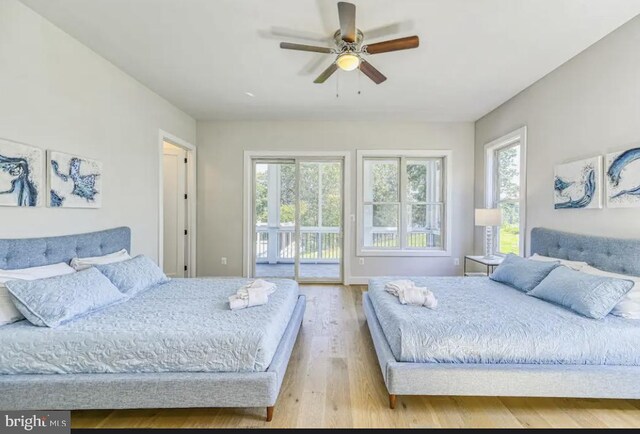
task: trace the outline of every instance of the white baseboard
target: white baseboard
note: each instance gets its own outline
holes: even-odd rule
[[[346,285],[367,285],[369,281],[370,277],[364,276],[347,276],[344,281],[345,286]]]

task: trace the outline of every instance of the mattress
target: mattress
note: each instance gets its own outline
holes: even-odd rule
[[[428,277],[424,278],[411,278],[419,286],[425,286],[432,290],[438,300],[436,311],[422,307],[401,305],[395,297],[384,290],[385,282],[398,278],[375,278],[369,282],[369,295],[377,318],[396,360],[402,362],[443,363],[613,365],[640,366],[640,320],[631,320],[609,315],[601,320],[589,319],[564,308],[527,295],[517,290],[483,277]]]
[[[160,372],[252,372],[265,371],[269,366],[295,308],[299,293],[296,281],[280,279],[269,279],[278,285],[266,305],[235,311],[229,310],[227,298],[248,280],[233,278],[208,278],[204,279],[174,279],[168,283],[156,286],[128,301],[55,328],[35,327],[26,320],[0,327],[0,374],[137,373]]]

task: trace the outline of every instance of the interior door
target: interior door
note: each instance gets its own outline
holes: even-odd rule
[[[170,277],[184,277],[186,262],[186,208],[187,204],[186,195],[186,150],[165,142],[163,150],[163,271]]]

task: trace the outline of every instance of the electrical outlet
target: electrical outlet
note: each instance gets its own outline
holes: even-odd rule
[[[458,258],[454,258],[454,266],[459,266],[460,264],[460,259]]]
[[[222,257],[221,260],[221,264],[223,265],[227,265],[227,259],[226,257]]]
[[[365,261],[364,258],[359,258],[359,265],[364,265]]]

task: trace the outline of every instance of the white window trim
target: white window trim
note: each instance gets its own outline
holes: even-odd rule
[[[485,207],[490,208],[495,207],[494,193],[495,179],[494,172],[495,160],[494,155],[496,150],[509,146],[516,142],[520,142],[520,191],[519,196],[520,215],[519,252],[521,256],[525,256],[526,248],[526,179],[527,133],[527,127],[524,126],[484,145],[485,159],[484,171],[485,185]],[[495,249],[496,255],[504,255],[498,252],[498,246],[495,245]],[[497,234],[495,231],[493,242],[497,244]]]
[[[451,256],[452,211],[452,150],[445,150],[357,150],[357,180],[356,184],[357,210],[356,238],[357,246],[357,256],[362,257],[376,256],[389,257],[442,257]],[[364,215],[363,211],[364,197],[363,191],[364,179],[364,158],[391,158],[442,158],[444,170],[443,196],[445,200],[444,207],[444,224],[445,228],[444,245],[442,249],[421,250],[417,249],[394,249],[390,248],[384,249],[367,248],[363,247]],[[403,228],[404,222],[400,220],[400,224]]]

